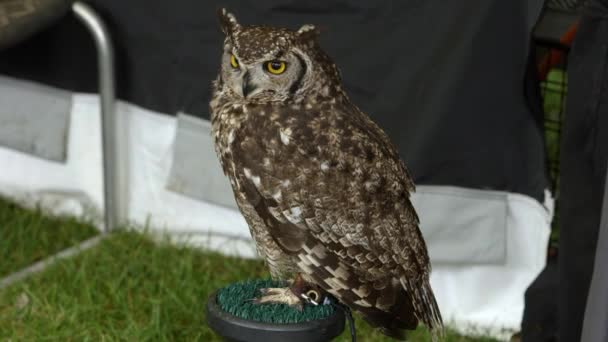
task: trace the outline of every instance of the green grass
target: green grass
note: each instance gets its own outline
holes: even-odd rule
[[[551,243],[556,244],[559,239],[559,184],[559,173],[561,125],[563,125],[563,117],[565,110],[565,98],[567,91],[567,72],[559,68],[555,68],[550,70],[547,75],[547,79],[541,83],[543,99],[544,125],[545,142],[550,180],[552,183],[554,194],[557,200],[555,210],[555,214],[552,222]]]
[[[53,254],[95,235],[98,231],[91,225],[84,224],[73,218],[65,218],[61,219],[44,216],[38,211],[25,209],[7,200],[0,198],[0,277],[7,275],[45,257]]]
[[[210,293],[233,282],[256,278],[268,278],[268,273],[260,261],[235,258],[156,241],[143,234],[131,231],[124,231],[112,235],[93,248],[72,259],[63,260],[40,274],[0,291],[0,341],[217,341],[221,340],[205,324],[205,304]],[[43,236],[50,240],[54,234],[44,234],[33,230],[58,229],[62,222],[33,217],[28,220],[21,220],[21,226],[33,221],[35,228],[26,228],[33,232],[29,238]],[[390,341],[357,318],[357,329],[360,341]],[[448,333],[447,341],[453,342],[492,341],[491,339],[472,339]],[[421,329],[409,335],[411,341],[429,341],[428,335]],[[16,220],[9,215],[3,214],[0,218],[0,225]],[[65,224],[72,229],[80,226],[77,222],[66,220]],[[337,341],[350,341],[344,333]],[[39,222],[50,222],[51,226],[47,227]],[[32,216],[41,216],[36,212],[31,212]],[[24,255],[23,260],[34,259]],[[2,201],[0,207],[8,205]]]

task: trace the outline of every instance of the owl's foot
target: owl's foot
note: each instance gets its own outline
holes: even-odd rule
[[[261,295],[259,298],[254,299],[253,303],[260,304],[285,304],[294,308],[300,311],[303,309],[302,299],[295,294],[289,286],[285,288],[268,288],[260,289]]]
[[[254,303],[260,304],[264,303],[281,304],[285,304],[302,311],[304,303],[311,303],[318,306],[318,302],[321,297],[320,292],[315,285],[306,282],[298,272],[291,286],[283,288],[265,288],[260,290],[262,296],[254,300]]]

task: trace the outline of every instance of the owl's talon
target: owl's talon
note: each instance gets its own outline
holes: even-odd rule
[[[256,304],[285,304],[298,310],[302,311],[303,307],[302,300],[288,287],[284,288],[266,288],[260,289],[261,296],[252,300]]]

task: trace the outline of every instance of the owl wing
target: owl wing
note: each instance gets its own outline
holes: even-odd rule
[[[299,268],[319,285],[355,310],[360,311],[371,324],[381,328],[388,336],[401,337],[401,329],[414,329],[420,320],[431,329],[441,328],[441,318],[429,282],[429,260],[424,241],[418,227],[419,220],[408,197],[414,186],[394,147],[379,127],[357,110],[341,111],[334,108],[330,115],[315,115],[309,110],[286,117],[279,116],[263,129],[257,126],[260,122],[251,122],[236,133],[233,156],[242,169],[238,181],[243,193],[267,226],[276,243],[287,253],[295,257]]]

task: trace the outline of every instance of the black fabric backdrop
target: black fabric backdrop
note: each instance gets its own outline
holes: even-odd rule
[[[208,119],[209,84],[217,72],[222,37],[217,26],[216,9],[223,5],[234,12],[242,23],[279,25],[296,28],[305,23],[313,23],[322,29],[322,45],[342,69],[345,85],[353,100],[385,129],[396,143],[418,184],[454,185],[483,189],[504,190],[526,194],[542,200],[546,181],[544,150],[538,115],[533,114],[537,92],[532,91],[532,102],[525,94],[525,80],[531,30],[540,12],[543,0],[469,0],[465,1],[415,0],[404,1],[330,0],[295,1],[284,0],[228,1],[94,0],[92,3],[109,23],[117,48],[118,93],[121,98],[151,109],[173,114],[180,110]],[[95,92],[95,51],[86,31],[72,18],[67,18],[49,30],[15,47],[0,53],[0,73],[39,81],[64,88],[88,92]]]

